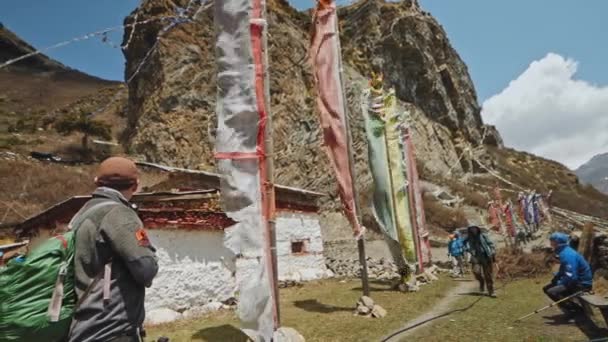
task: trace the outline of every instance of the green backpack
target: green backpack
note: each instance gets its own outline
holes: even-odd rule
[[[69,332],[73,313],[77,305],[77,298],[74,288],[74,280],[75,230],[49,239],[29,253],[23,261],[12,259],[0,273],[0,341],[37,342],[59,342],[67,339]],[[75,222],[84,217],[86,213],[94,209],[114,202],[105,201],[88,208],[85,212],[76,214],[70,223],[69,227],[73,227]]]

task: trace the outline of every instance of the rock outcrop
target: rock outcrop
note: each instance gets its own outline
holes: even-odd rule
[[[358,182],[362,187],[362,197],[371,189],[371,177],[367,169],[367,152],[359,97],[372,70],[383,71],[387,86],[396,88],[400,106],[411,113],[418,156],[428,168],[438,172],[447,171],[458,159],[458,151],[452,141],[456,132],[473,142],[480,141],[484,129],[474,88],[465,65],[451,46],[441,26],[414,2],[391,3],[380,0],[365,0],[339,10],[348,102],[350,112]],[[150,161],[191,168],[213,169],[213,140],[216,121],[215,112],[216,80],[212,7],[198,11],[192,22],[182,23],[164,32],[162,22],[137,26],[125,55],[127,59],[126,78],[133,73],[137,65],[149,52],[149,59],[135,79],[129,85],[129,128],[126,141],[131,153],[139,155]],[[310,14],[296,11],[284,0],[268,1],[271,106],[274,130],[276,179],[279,183],[325,192],[335,188],[332,173],[323,150],[315,103],[316,92],[307,58],[309,40]],[[137,15],[140,20],[176,13],[176,6],[187,7],[188,0],[146,0],[125,22],[132,22]],[[500,145],[500,138],[496,130],[489,130],[494,138],[488,140]],[[196,5],[185,10],[190,14],[196,12]],[[125,40],[129,39],[132,31],[126,30]]]
[[[575,171],[577,175],[583,183],[593,185],[597,189],[603,193],[608,194],[608,153],[597,155],[590,160],[586,163],[581,166]]]

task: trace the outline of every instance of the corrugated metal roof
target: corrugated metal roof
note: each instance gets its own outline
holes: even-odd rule
[[[149,167],[158,169],[163,171],[181,173],[202,175],[218,182],[221,177],[219,174],[206,171],[181,168],[168,166],[154,163],[146,162],[136,162],[137,165]],[[327,196],[327,194],[322,193],[298,188],[276,184],[275,187],[278,191],[292,192],[293,193],[316,197]]]

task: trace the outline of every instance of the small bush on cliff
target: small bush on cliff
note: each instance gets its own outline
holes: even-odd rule
[[[468,225],[468,221],[463,210],[459,208],[453,208],[444,206],[443,204],[431,195],[428,194],[424,196],[424,203],[426,222],[433,226],[438,227],[450,232],[458,228],[466,227]]]

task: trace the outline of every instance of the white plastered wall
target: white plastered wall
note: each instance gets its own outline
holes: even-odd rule
[[[213,302],[221,302],[236,296],[236,280],[234,274],[234,255],[223,245],[224,231],[191,231],[175,229],[150,229],[148,234],[157,252],[159,264],[159,272],[152,285],[146,292],[146,310],[150,311],[163,308],[181,312]],[[319,219],[317,214],[284,212],[278,212],[276,222],[277,251],[280,280],[307,281],[331,276],[326,267],[323,255],[323,244]],[[305,241],[305,252],[300,254],[292,254],[292,242]],[[239,261],[239,267],[247,267],[247,260]],[[240,275],[246,277],[250,273],[245,268]]]
[[[224,231],[196,231],[174,230],[149,230],[148,234],[157,252],[159,264],[159,271],[151,288],[147,289],[146,296],[146,310],[153,310],[159,308],[166,308],[181,312],[190,308],[204,305],[211,302],[220,302],[235,296],[235,283],[232,270],[234,269],[232,253],[223,244]]]
[[[323,252],[323,242],[321,234],[321,229],[318,215],[311,213],[296,213],[281,211],[277,213],[276,224],[276,241],[279,275],[279,280],[287,280],[306,281],[324,278],[329,275],[325,263]],[[304,242],[304,253],[300,253],[296,254],[292,253],[292,242]]]

